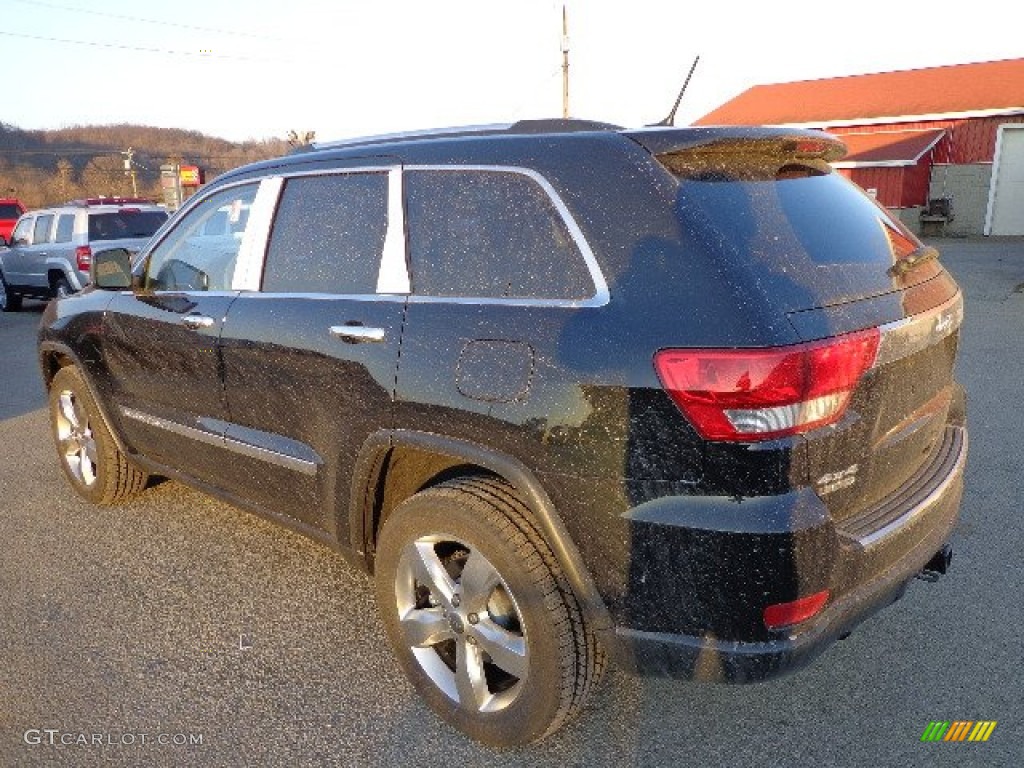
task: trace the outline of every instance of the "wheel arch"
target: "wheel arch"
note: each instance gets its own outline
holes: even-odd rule
[[[51,260],[46,263],[47,273],[47,282],[51,290],[55,292],[57,281],[61,279],[67,282],[70,288],[74,291],[81,290],[82,287],[78,278],[74,271],[69,269],[67,264],[62,260]]]
[[[538,479],[530,469],[513,457],[474,443],[433,433],[405,430],[382,430],[370,436],[364,443],[357,461],[348,508],[350,544],[362,557],[368,569],[373,570],[376,537],[387,516],[403,501],[419,491],[459,476],[488,475],[501,478],[519,493],[552,550],[593,628],[598,631],[612,627],[611,616],[578,550],[555,507]]]
[[[49,392],[54,378],[59,370],[65,367],[72,366],[76,367],[80,373],[82,379],[98,409],[100,417],[118,449],[128,455],[127,449],[115,427],[115,422],[110,419],[106,405],[90,376],[89,370],[74,351],[66,345],[58,342],[48,340],[40,343],[39,352],[39,361],[45,389]]]

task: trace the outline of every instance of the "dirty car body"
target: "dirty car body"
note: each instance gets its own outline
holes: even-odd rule
[[[623,130],[597,124],[550,121],[445,134],[385,138],[330,145],[232,171],[208,186],[139,254],[132,282],[54,302],[42,320],[39,354],[48,386],[69,366],[78,372],[116,451],[133,470],[179,478],[329,544],[375,575],[389,636],[412,681],[440,715],[487,744],[521,743],[545,736],[577,711],[607,658],[629,671],[746,683],[798,669],[871,614],[898,598],[918,573],[944,571],[960,500],[967,447],[964,392],[952,376],[963,310],[961,293],[932,251],[829,166],[843,146],[822,133],[784,129],[726,128]],[[546,668],[547,610],[536,609],[509,549],[536,552],[565,616],[572,661]],[[53,395],[57,443],[66,472],[83,454],[61,443],[61,397]],[[492,574],[478,609],[468,610],[470,569]],[[546,705],[549,673],[575,692]]]

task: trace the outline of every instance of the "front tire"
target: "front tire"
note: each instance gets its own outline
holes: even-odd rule
[[[51,384],[49,395],[49,412],[52,431],[62,469],[75,491],[89,502],[102,505],[112,505],[126,501],[144,488],[148,479],[147,474],[138,468],[122,453],[108,430],[97,405],[79,371],[72,365],[57,372]]]
[[[22,307],[22,296],[14,292],[6,282],[2,275],[0,275],[0,311],[7,312],[14,312],[19,311]]]
[[[450,481],[423,491],[401,503],[386,520],[378,539],[376,562],[377,597],[385,628],[402,668],[429,706],[442,718],[477,741],[499,747],[520,745],[543,739],[577,714],[604,667],[604,657],[550,548],[531,520],[529,511],[510,486],[496,478],[471,478]]]

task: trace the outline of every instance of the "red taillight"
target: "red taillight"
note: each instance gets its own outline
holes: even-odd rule
[[[664,388],[702,436],[708,440],[757,441],[797,434],[838,421],[842,417],[852,393],[861,377],[874,363],[880,336],[878,329],[871,329],[823,341],[778,348],[717,350],[709,349],[672,349],[659,351],[655,357],[655,367]]]
[[[78,246],[75,251],[76,260],[78,269],[83,272],[88,272],[91,266],[92,260],[92,252],[90,246]]]
[[[763,611],[763,620],[766,627],[773,630],[799,623],[811,618],[820,612],[827,602],[830,594],[827,589],[809,596],[790,602],[773,604],[765,607]]]

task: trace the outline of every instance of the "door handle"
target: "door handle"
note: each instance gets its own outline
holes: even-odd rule
[[[332,335],[348,343],[378,343],[385,341],[385,330],[382,328],[367,327],[359,325],[341,325],[339,326],[331,326],[329,330]]]
[[[188,315],[181,318],[182,324],[186,327],[193,330],[198,330],[212,327],[215,321],[211,317],[199,315]]]

